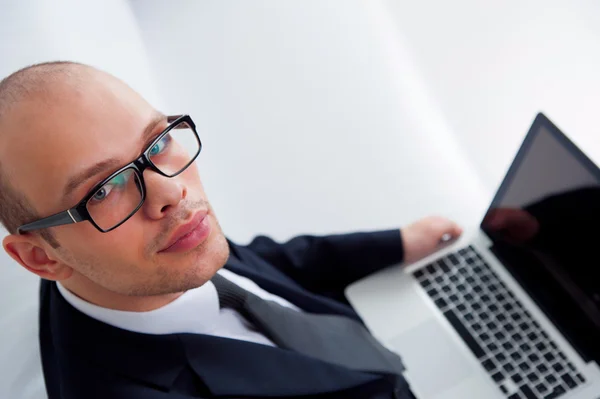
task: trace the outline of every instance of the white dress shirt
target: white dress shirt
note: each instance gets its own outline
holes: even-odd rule
[[[146,312],[138,312],[122,311],[104,308],[90,303],[73,294],[61,284],[57,283],[59,291],[66,301],[79,311],[95,319],[118,328],[135,332],[149,334],[193,333],[198,334],[205,334],[275,346],[273,342],[259,332],[237,312],[228,308],[220,309],[217,292],[213,283],[209,281],[200,287],[189,290],[172,302],[160,308]],[[251,280],[222,268],[218,273],[232,282],[261,298],[274,301],[284,306],[300,311],[299,308],[280,297],[269,293],[261,288]]]

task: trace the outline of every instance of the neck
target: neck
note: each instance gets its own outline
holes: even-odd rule
[[[158,309],[172,302],[185,292],[180,292],[161,295],[145,296],[132,296],[119,294],[105,289],[94,283],[85,277],[80,278],[72,277],[60,282],[63,286],[75,295],[88,302],[101,307],[115,310],[135,312],[146,312]]]

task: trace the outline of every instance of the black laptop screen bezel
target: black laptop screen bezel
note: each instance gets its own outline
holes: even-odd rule
[[[525,138],[494,197],[490,205],[484,215],[487,215],[492,209],[496,207],[502,202],[514,179],[524,159],[526,158],[533,143],[538,134],[542,131],[541,127],[545,127],[556,140],[584,167],[600,182],[600,168],[579,148],[552,122],[540,111],[534,120]],[[480,225],[480,229],[484,232],[483,219]]]

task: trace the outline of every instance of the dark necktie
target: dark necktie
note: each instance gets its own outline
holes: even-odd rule
[[[280,347],[298,352],[305,355],[355,370],[378,372],[401,375],[404,369],[400,357],[387,349],[376,340],[361,323],[344,316],[315,314],[296,311],[272,301],[265,300],[247,291],[223,277],[217,274],[211,279],[218,293],[221,308],[232,308],[248,320],[262,333]]]

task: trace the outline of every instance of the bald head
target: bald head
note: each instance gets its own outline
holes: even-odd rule
[[[31,191],[24,190],[23,176],[18,176],[25,168],[33,166],[52,169],[59,173],[64,160],[56,159],[48,163],[40,163],[39,157],[53,157],[52,146],[48,147],[48,139],[56,135],[57,140],[61,138],[58,133],[79,113],[89,116],[90,120],[97,119],[91,113],[105,102],[115,97],[114,90],[130,91],[134,97],[140,97],[123,83],[112,76],[87,65],[71,62],[49,62],[26,67],[12,74],[0,82],[0,222],[13,235],[20,225],[38,219],[43,212],[31,197]],[[48,229],[38,232],[54,247],[58,246],[58,242]],[[37,146],[46,146],[47,150],[35,151]],[[95,104],[89,97],[94,97],[95,93],[99,93]],[[40,181],[49,175],[39,174]],[[29,173],[28,179],[36,179],[34,175]]]
[[[11,118],[11,111],[26,101],[36,101],[40,103],[50,99],[52,89],[64,84],[71,85],[81,85],[85,78],[85,74],[91,72],[92,68],[78,63],[57,61],[32,65],[17,71],[0,81],[0,148],[6,149],[12,132],[7,131],[8,122]],[[0,158],[0,222],[10,233],[15,234],[18,227],[27,221],[35,219],[38,215],[35,209],[28,199],[11,184],[10,176],[3,172],[2,158]],[[58,243],[49,231],[43,230],[41,234],[52,246],[57,247]]]

